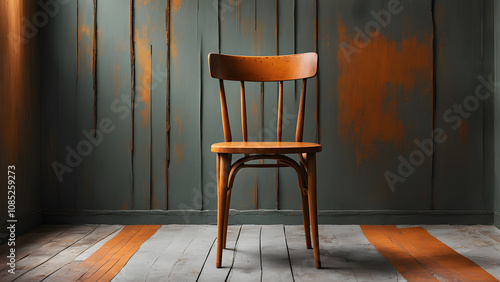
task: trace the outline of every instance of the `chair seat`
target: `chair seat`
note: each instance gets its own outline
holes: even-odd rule
[[[316,143],[302,142],[223,142],[219,143],[212,144],[211,151],[215,153],[247,154],[270,154],[274,153],[279,154],[304,153],[313,153],[320,152],[322,149],[321,145]]]

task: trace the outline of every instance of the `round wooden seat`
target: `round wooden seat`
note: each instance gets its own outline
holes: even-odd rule
[[[316,143],[302,142],[223,142],[219,143],[212,144],[211,151],[217,153],[246,154],[280,154],[303,153],[313,153],[320,152],[322,149],[321,145]]]

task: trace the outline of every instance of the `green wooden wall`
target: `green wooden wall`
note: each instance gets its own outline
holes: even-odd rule
[[[384,222],[386,217],[440,213],[444,221],[454,210],[483,222],[491,222],[493,207],[493,162],[492,99],[473,99],[477,87],[484,84],[481,93],[492,90],[484,82],[492,73],[492,45],[493,1],[395,0],[352,1],[328,0],[125,0],[74,0],[60,6],[60,10],[43,30],[42,87],[42,201],[47,221],[54,220],[72,211],[135,210],[180,210],[213,211],[216,207],[215,155],[210,152],[210,144],[223,140],[217,81],[208,76],[207,54],[211,52],[253,55],[273,55],[315,51],[319,53],[319,75],[308,83],[305,141],[319,141],[324,149],[318,156],[319,208],[323,211],[355,211],[362,218],[371,212],[380,215],[374,222]],[[281,168],[274,170],[246,170],[237,175],[230,208],[241,210],[299,210],[300,204],[296,178],[290,169]],[[249,83],[247,90],[250,140],[275,140],[277,99],[277,84]],[[293,140],[301,83],[285,82],[284,140]],[[240,129],[238,83],[226,82],[226,89],[235,140]]]

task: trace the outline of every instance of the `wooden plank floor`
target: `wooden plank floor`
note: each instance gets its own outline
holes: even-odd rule
[[[227,248],[224,250],[222,268],[215,268],[216,239],[216,227],[212,225],[166,225],[161,227],[137,249],[126,262],[120,260],[119,254],[131,253],[126,250],[120,250],[106,262],[100,261],[103,266],[120,261],[124,266],[112,275],[103,275],[101,280],[126,281],[391,281],[406,281],[384,257],[369,243],[359,226],[320,225],[320,246],[323,269],[318,270],[314,268],[313,251],[306,249],[302,226],[264,225],[234,225],[228,227]],[[9,248],[6,244],[0,245],[0,281],[73,281],[91,276],[90,269],[94,273],[105,272],[98,263],[92,267],[84,268],[78,267],[113,241],[123,241],[119,234],[123,227],[118,225],[62,225],[60,226],[41,226],[16,239],[16,271],[14,275],[8,272],[7,259]],[[430,234],[462,255],[473,261],[496,278],[500,280],[500,231],[492,226],[423,226]]]

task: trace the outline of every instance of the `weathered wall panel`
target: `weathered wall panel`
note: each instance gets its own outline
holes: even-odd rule
[[[430,209],[431,159],[425,160],[400,183],[389,185],[385,175],[397,175],[402,158],[407,159],[416,148],[413,140],[429,138],[432,131],[432,18],[430,1],[405,2],[396,9],[388,7],[390,1],[363,1],[343,2],[319,1],[319,52],[321,59],[319,64],[320,82],[320,117],[321,123],[320,138],[324,151],[318,155],[318,161],[323,165],[318,168],[319,193],[326,196],[319,199],[319,206],[324,209]],[[379,23],[373,14],[390,14],[383,23]]]
[[[168,189],[168,209],[194,209],[198,210],[202,208],[200,198],[196,196],[201,194],[201,189],[200,112],[200,55],[197,20],[198,8],[198,0],[189,0],[183,1],[171,0],[171,62],[171,98],[170,102],[171,128],[170,136],[171,146],[168,186],[177,188]]]
[[[221,53],[232,54],[256,54],[258,50],[258,42],[259,34],[256,33],[256,0],[235,1],[229,0],[222,0],[220,9],[220,49]],[[240,171],[235,179],[234,186],[238,188],[233,190],[231,198],[231,208],[242,209],[257,209],[258,185],[257,170],[250,168]],[[261,92],[260,83],[245,83],[248,130],[248,140],[259,141],[261,137],[259,133],[261,128],[260,97]],[[225,82],[227,102],[232,133],[233,141],[242,141],[240,110],[240,82],[230,81]],[[235,159],[242,156],[236,155],[232,158]],[[223,136],[218,140],[223,141]],[[221,122],[218,126],[222,126]]]
[[[474,100],[476,88],[481,84],[480,77],[487,78],[488,74],[484,74],[483,51],[483,3],[479,1],[469,1],[464,0],[455,2],[443,1],[436,1],[435,6],[436,44],[436,80],[435,111],[435,127],[443,129],[447,137],[445,142],[437,146],[434,161],[434,176],[433,180],[434,194],[434,208],[442,210],[447,209],[473,209],[480,210],[485,209],[483,196],[484,192],[483,165],[483,114],[483,102]]]
[[[94,153],[96,162],[99,166],[94,166],[93,202],[96,209],[129,209],[131,205],[130,193],[131,179],[131,167],[130,142],[131,138],[130,125],[130,117],[123,112],[117,111],[117,107],[124,106],[123,101],[128,101],[130,90],[130,66],[129,31],[127,27],[129,22],[129,6],[120,4],[122,0],[99,0],[97,4],[98,34],[97,57],[97,117],[96,142],[102,138]],[[118,100],[122,104],[116,104]]]
[[[0,156],[0,163],[1,169],[0,178],[1,184],[0,191],[2,198],[0,205],[2,212],[0,216],[0,223],[2,240],[8,239],[7,220],[16,220],[14,233],[19,234],[41,223],[41,215],[40,158],[42,153],[39,142],[40,138],[40,98],[38,74],[39,61],[37,32],[28,32],[23,26],[23,20],[30,19],[36,7],[32,2],[24,1],[1,1],[0,6],[0,57]],[[13,217],[8,217],[9,204],[8,200],[15,200]],[[8,185],[13,185],[7,181],[13,179],[15,188],[8,189]],[[10,168],[7,166],[15,166],[15,168]]]
[[[298,6],[295,0],[280,0],[278,3],[278,41],[279,55],[293,54],[296,53],[295,48],[296,42],[296,22],[302,13],[302,9],[297,10]],[[290,168],[279,168],[278,179],[278,204],[277,209],[300,209],[300,194],[295,171]],[[283,136],[283,141],[294,141],[297,118],[298,107],[300,98],[300,92],[295,92],[295,81],[284,82],[283,95],[284,99],[283,104],[284,105]],[[298,162],[298,156],[292,157]],[[296,15],[296,11],[301,13]]]
[[[202,208],[206,210],[213,210],[217,208],[217,187],[216,164],[216,154],[211,152],[211,144],[223,141],[223,134],[220,111],[219,92],[218,90],[219,84],[217,80],[210,77],[208,65],[208,53],[219,53],[219,22],[218,17],[219,11],[219,7],[210,1],[199,1],[198,26],[200,47],[201,87],[201,130],[202,178],[202,195],[200,196],[202,203]]]
[[[324,151],[318,154],[319,208],[329,210],[401,210],[462,209],[489,210],[492,206],[487,196],[492,193],[482,179],[487,160],[483,156],[483,112],[481,107],[463,123],[461,129],[447,132],[451,124],[438,120],[448,108],[474,90],[477,74],[485,74],[481,44],[488,44],[481,37],[485,1],[462,1],[450,4],[445,1],[410,1],[396,1],[264,0],[170,0],[170,29],[167,30],[166,0],[134,0],[132,13],[135,60],[135,93],[134,116],[130,115],[131,86],[129,1],[112,1],[98,0],[97,5],[97,119],[109,117],[116,128],[72,173],[64,174],[64,183],[58,184],[49,164],[44,166],[44,191],[47,195],[46,209],[74,208],[79,209],[127,209],[214,210],[216,206],[215,154],[210,152],[210,144],[223,140],[217,80],[208,77],[207,55],[211,52],[253,55],[270,55],[316,51],[320,54],[319,77],[308,81],[304,141],[319,139]],[[48,25],[44,41],[46,47],[61,39],[56,45],[73,45],[57,60],[57,50],[46,53],[58,63],[48,64],[43,83],[48,97],[56,102],[43,102],[44,138],[45,160],[65,163],[66,145],[76,147],[78,140],[86,140],[82,131],[93,127],[92,28],[92,0],[79,0],[77,5],[68,6],[57,19]],[[301,209],[295,174],[290,169],[268,170],[245,169],[238,174],[233,190],[231,209]],[[277,105],[277,83],[246,83],[249,140],[276,140],[276,127],[272,123]],[[285,119],[283,140],[293,140],[301,83],[286,82],[284,90]],[[239,82],[225,82],[233,139],[241,140]],[[422,150],[417,144],[432,139],[433,128],[444,128],[449,139],[437,147],[437,154],[420,158]],[[167,111],[166,55],[170,53],[170,111]],[[169,147],[166,139],[168,118],[171,126]],[[169,51],[166,44],[167,31],[171,37]],[[409,157],[418,164],[408,168]],[[167,184],[167,152],[170,156]],[[58,76],[49,74],[62,69]]]

